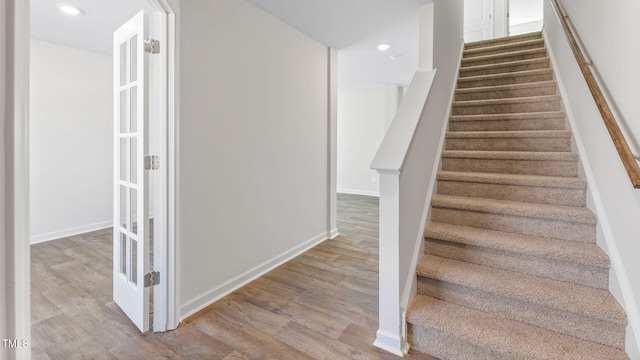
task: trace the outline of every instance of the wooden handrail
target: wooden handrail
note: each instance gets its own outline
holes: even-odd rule
[[[634,188],[640,188],[640,168],[613,114],[588,64],[568,23],[566,15],[557,0],[551,0],[563,26],[571,48],[578,63],[592,95],[600,112],[604,122],[611,137]]]

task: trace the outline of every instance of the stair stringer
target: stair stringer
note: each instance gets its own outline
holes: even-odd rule
[[[633,286],[630,276],[639,273],[637,265],[633,271],[634,264],[624,258],[623,254],[634,250],[637,255],[640,247],[631,245],[632,237],[640,233],[640,226],[637,221],[628,220],[640,218],[640,193],[632,187],[597,108],[558,21],[552,9],[547,9],[553,13],[544,16],[552,21],[545,22],[545,27],[542,32],[547,48],[562,99],[562,105],[567,115],[567,125],[572,131],[575,151],[579,153],[579,176],[587,180],[587,208],[596,213],[599,220],[596,229],[596,243],[610,258],[609,290],[627,314],[628,322],[626,333],[625,351],[633,359],[640,358],[640,313],[638,301],[640,293],[640,286]],[[615,185],[613,189],[610,183],[615,181]]]

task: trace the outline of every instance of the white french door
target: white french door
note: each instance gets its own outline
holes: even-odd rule
[[[493,7],[493,0],[464,0],[464,42],[470,42],[479,41],[493,38],[493,21],[492,17]]]
[[[150,272],[149,223],[149,205],[148,173],[145,169],[145,156],[148,152],[148,56],[144,50],[144,41],[147,37],[147,15],[142,11],[114,32],[114,220],[113,299],[142,332],[150,331],[149,296],[149,288],[145,286],[144,275]]]

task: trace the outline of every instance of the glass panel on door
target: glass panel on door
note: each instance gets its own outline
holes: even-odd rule
[[[142,40],[145,36],[146,20],[145,13],[141,12],[114,32],[114,97],[115,101],[114,116],[114,220],[113,298],[116,303],[141,331],[145,332],[149,330],[149,289],[144,287],[143,275],[150,271],[149,260],[148,174],[144,168],[144,157],[148,149],[148,139],[147,78],[147,69],[148,55],[144,52]]]

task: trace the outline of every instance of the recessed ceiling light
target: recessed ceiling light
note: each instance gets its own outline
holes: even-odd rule
[[[83,10],[79,8],[66,4],[57,4],[60,10],[66,14],[71,15],[79,15],[83,13]]]
[[[378,50],[383,51],[384,51],[388,50],[391,46],[390,44],[386,43],[382,43],[377,46]]]

